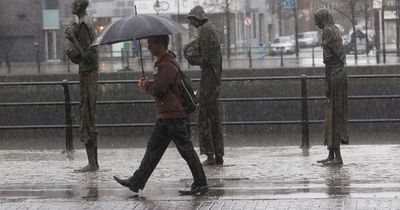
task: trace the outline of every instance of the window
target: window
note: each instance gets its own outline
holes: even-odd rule
[[[325,8],[329,10],[333,10],[337,8],[337,3],[326,3],[325,6]]]
[[[125,7],[125,2],[121,1],[119,1],[116,3],[117,7]]]
[[[58,0],[44,0],[44,9],[47,10],[52,10],[57,9],[59,8],[59,4]]]

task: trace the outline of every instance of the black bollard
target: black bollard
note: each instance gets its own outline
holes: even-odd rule
[[[309,135],[308,114],[307,89],[307,79],[305,74],[301,74],[301,79],[302,107],[302,143],[301,148],[306,148],[310,147]]]

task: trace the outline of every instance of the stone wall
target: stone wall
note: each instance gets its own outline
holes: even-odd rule
[[[287,121],[301,119],[301,101],[259,101],[257,102],[225,102],[221,103],[223,121],[231,122],[244,121]],[[301,125],[225,125],[224,131],[227,146],[247,145],[301,145]],[[301,95],[301,89],[300,80],[259,80],[257,81],[226,81],[222,82],[221,98],[291,97],[297,97]],[[30,107],[25,106],[15,107],[0,107],[0,126],[17,125],[39,125],[64,124],[64,105],[58,106],[51,105]],[[64,148],[65,131],[61,129],[43,130],[2,130],[0,134],[1,144],[6,148],[29,145],[29,148]],[[155,121],[153,104],[128,104],[110,105],[98,104],[98,124],[151,123]],[[9,102],[42,102],[46,101],[59,102],[64,102],[62,85],[0,87],[0,96],[2,103]],[[363,119],[400,118],[400,113],[398,109],[399,99],[367,100],[349,100],[349,113],[350,119]],[[350,124],[350,135],[352,143],[360,144],[381,143],[398,143],[398,123],[375,124],[374,123]],[[99,138],[101,146],[108,147],[144,146],[147,138],[150,134],[151,127],[144,128],[99,128]],[[400,93],[399,78],[387,78],[383,79],[350,79],[349,88],[349,96],[358,95],[395,95]],[[97,101],[152,99],[139,89],[135,83],[127,84],[99,84]],[[298,76],[303,73],[310,75],[323,75],[323,68],[311,68],[297,69],[290,69],[224,70],[224,78],[266,76]],[[61,81],[65,79],[76,82],[79,76],[70,74],[63,75],[1,76],[0,81],[4,82],[51,81]],[[375,74],[397,74],[400,66],[375,66],[373,67],[346,67],[350,75]],[[308,106],[310,120],[323,120],[323,100],[310,100]],[[322,96],[324,92],[323,79],[308,80],[308,96]],[[100,80],[135,80],[139,75],[131,73],[100,74]],[[323,129],[322,124],[312,124],[310,128],[312,144],[322,144]],[[70,85],[71,101],[79,101],[78,85]],[[74,105],[72,111],[73,123],[77,124],[79,119],[78,106]],[[74,137],[75,145],[80,146],[77,130],[75,129]],[[194,78],[198,78],[199,71],[188,72]],[[194,123],[197,113],[191,116]],[[193,135],[198,135],[194,126]]]

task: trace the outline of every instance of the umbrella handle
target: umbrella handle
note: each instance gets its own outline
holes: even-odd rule
[[[140,40],[141,39],[137,40],[139,43],[139,51],[141,64],[142,74],[143,78],[145,76],[144,71],[143,61],[142,52],[142,48]],[[134,12],[136,16],[137,14],[137,8],[135,4],[134,6]]]

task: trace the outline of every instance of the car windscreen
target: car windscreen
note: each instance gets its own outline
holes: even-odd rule
[[[280,38],[275,38],[273,41],[273,43],[279,43],[290,42],[290,38],[288,37],[278,37]]]

